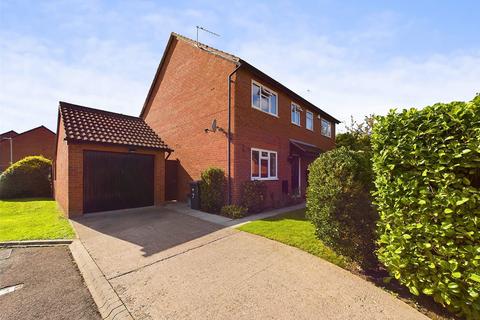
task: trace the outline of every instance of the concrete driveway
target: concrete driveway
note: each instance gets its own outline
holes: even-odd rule
[[[99,214],[76,221],[74,225],[83,244],[124,304],[135,319],[427,319],[424,315],[380,289],[358,277],[338,267],[295,248],[273,241],[195,218],[182,213],[178,209],[166,207],[151,209],[141,209],[123,213]]]

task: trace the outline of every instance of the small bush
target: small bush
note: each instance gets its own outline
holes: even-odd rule
[[[341,254],[349,257],[366,267],[372,267],[376,260],[374,255],[375,247],[375,223],[378,216],[371,204],[370,191],[373,179],[369,159],[363,152],[356,152],[343,147],[322,154],[309,167],[309,184],[307,190],[307,217],[315,224],[317,237],[329,246],[340,252]]]
[[[241,218],[245,216],[247,212],[247,208],[241,206],[233,205],[225,205],[227,206],[223,206],[221,210],[221,214],[225,216],[230,218],[235,219]]]
[[[417,295],[421,293],[432,296],[435,301],[464,316],[468,319],[480,319],[480,187],[479,183],[480,161],[480,95],[471,102],[453,102],[449,104],[437,104],[420,110],[412,109],[398,113],[393,110],[385,117],[379,117],[372,136],[373,162],[376,190],[374,199],[380,214],[378,230],[380,236],[378,258],[387,268],[392,276],[408,287],[411,293]]]
[[[249,213],[256,213],[260,212],[264,209],[265,205],[265,201],[267,196],[267,188],[266,184],[262,181],[255,180],[253,181],[247,181],[242,184],[241,191],[241,202],[242,206],[246,207]]]
[[[213,167],[206,170],[201,174],[200,191],[200,205],[202,210],[208,212],[215,213],[219,213],[225,201],[226,181],[225,175],[223,169]]]
[[[6,169],[0,176],[0,198],[17,198],[40,197],[52,197],[51,176],[51,161],[41,156],[30,156],[18,161]]]

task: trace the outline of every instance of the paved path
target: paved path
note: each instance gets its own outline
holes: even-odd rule
[[[273,241],[179,213],[169,207],[128,211],[123,213],[94,215],[74,222],[75,228],[83,244],[117,294],[135,319],[428,319],[414,309],[380,289],[345,270],[295,248]]]
[[[93,319],[101,319],[96,306],[87,288],[84,284],[67,247],[63,246],[55,246],[51,247],[32,247],[26,248],[0,249],[0,288],[16,286],[16,291],[0,294],[0,319],[44,320],[58,320],[69,319],[74,320]]]

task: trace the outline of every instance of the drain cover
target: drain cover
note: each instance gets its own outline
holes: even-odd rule
[[[18,290],[22,288],[23,286],[23,284],[18,284],[16,285],[3,288],[0,289],[0,296],[10,293],[15,292],[13,291]]]

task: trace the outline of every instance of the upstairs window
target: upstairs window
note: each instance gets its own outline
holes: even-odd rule
[[[295,103],[291,103],[291,122],[296,125],[301,126],[300,121],[300,112],[302,111],[300,107],[296,104]]]
[[[321,121],[321,133],[322,135],[327,137],[331,137],[332,133],[331,132],[331,122],[327,120],[323,119]]]
[[[273,180],[277,179],[277,152],[267,150],[255,149],[251,148],[251,180]]]
[[[259,110],[270,114],[276,116],[278,116],[277,98],[277,94],[273,91],[255,82],[252,82],[252,107]]]
[[[313,131],[314,129],[313,130],[314,120],[313,122],[314,117],[312,112],[308,111],[306,113],[306,128],[309,130]]]

